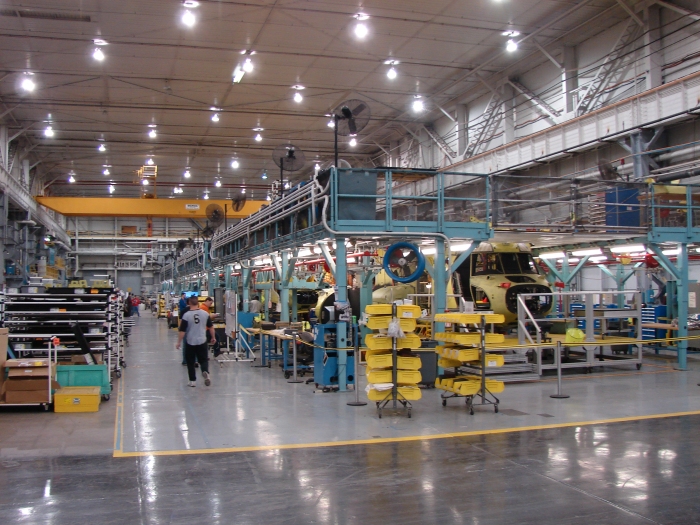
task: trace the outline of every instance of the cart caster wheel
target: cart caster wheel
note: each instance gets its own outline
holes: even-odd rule
[[[446,400],[443,399],[442,402],[442,406],[445,407],[447,403],[446,404]]]
[[[115,372],[115,376],[118,378],[121,378],[122,374],[120,370],[118,370]]]
[[[326,387],[325,386],[322,390],[323,393],[327,393],[330,392],[330,388]]]
[[[113,391],[114,386],[111,382],[110,385],[110,391]]]
[[[495,405],[494,408],[495,413],[498,413],[499,411],[498,405]]]
[[[412,418],[412,414],[410,410],[409,410],[407,414],[408,419],[409,418]]]
[[[105,401],[109,401],[110,399],[110,394],[105,394],[103,395],[102,396],[102,400]]]
[[[288,372],[284,372],[284,377],[285,379],[289,379],[291,377],[289,373]]]
[[[640,370],[642,367],[642,363],[637,363],[636,366],[637,370]]]
[[[315,388],[318,388],[319,386],[319,384],[317,383],[315,383]]]
[[[379,419],[383,418],[382,417],[381,413],[379,413],[378,416]]]
[[[124,361],[120,361],[120,364],[122,368],[126,368],[127,366],[126,362]]]
[[[469,410],[470,415],[474,416],[472,415],[474,415],[474,410],[471,406]]]
[[[271,369],[271,363],[268,363],[267,367],[270,369]]]

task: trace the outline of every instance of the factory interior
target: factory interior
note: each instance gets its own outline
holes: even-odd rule
[[[348,4],[334,0],[119,0],[0,0],[0,523],[42,525],[288,524],[653,525],[700,524],[699,488],[700,450],[700,0],[371,0]]]

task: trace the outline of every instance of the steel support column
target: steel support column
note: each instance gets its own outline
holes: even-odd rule
[[[436,251],[433,267],[433,309],[432,316],[445,312],[447,304],[447,289],[448,273],[446,269],[445,248],[445,244],[443,239],[437,238],[435,243]],[[444,332],[444,323],[434,323],[434,332]]]
[[[335,299],[336,303],[348,304],[347,284],[347,263],[346,248],[345,244],[346,240],[344,237],[336,237],[336,248],[335,252],[336,258],[336,265],[335,278],[336,284]],[[347,391],[347,351],[338,351],[338,383],[339,391]],[[347,333],[348,323],[344,321],[336,320],[336,340],[337,348],[345,349],[350,346],[351,341],[348,341]]]

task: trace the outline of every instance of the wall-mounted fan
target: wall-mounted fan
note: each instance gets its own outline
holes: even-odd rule
[[[389,247],[386,252],[383,261],[383,267],[389,277],[393,280],[402,283],[409,283],[415,281],[420,278],[425,270],[425,258],[417,246],[407,242],[398,242]]]
[[[346,101],[339,105],[333,113],[334,123],[334,146],[335,160],[334,165],[338,167],[338,135],[347,136],[353,136],[362,131],[369,122],[371,115],[370,106],[363,101],[358,99],[352,99]]]
[[[611,162],[606,159],[600,159],[598,162],[598,167],[600,175],[602,180],[608,181],[612,181],[617,180],[618,176],[617,170],[613,167]]]
[[[246,201],[246,195],[245,193],[241,193],[236,196],[232,199],[232,207],[233,211],[238,212],[242,211],[245,205]]]
[[[272,155],[273,160],[280,169],[280,196],[284,197],[284,171],[293,172],[297,171],[303,168],[305,164],[305,156],[303,152],[291,144],[285,144],[276,147],[273,152]]]
[[[221,224],[223,224],[225,217],[224,209],[220,205],[212,203],[213,204],[208,205],[206,209],[207,222],[205,227],[202,231],[202,237],[206,239],[211,238]]]

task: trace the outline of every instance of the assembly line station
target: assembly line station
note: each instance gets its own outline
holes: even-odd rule
[[[700,125],[699,1],[695,0],[513,0],[341,3],[210,0],[131,2],[9,0],[0,7],[0,211],[2,279],[0,317],[0,523],[275,523],[700,524],[697,498],[700,417]],[[197,359],[190,339],[203,319],[211,329]]]

